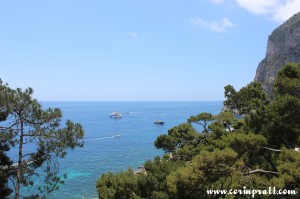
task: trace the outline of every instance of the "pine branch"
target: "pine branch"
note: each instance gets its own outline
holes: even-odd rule
[[[278,175],[278,172],[264,170],[260,169],[256,169],[256,170],[244,172],[240,174],[243,175],[247,175],[251,174],[260,173],[273,174]]]
[[[262,147],[262,148],[276,152],[280,152],[282,151],[278,149],[274,149],[266,147]]]
[[[22,129],[20,128],[12,128],[17,125],[16,124],[14,125],[12,125],[8,127],[0,126],[0,130],[3,131],[7,131],[11,130],[15,131],[19,131]]]

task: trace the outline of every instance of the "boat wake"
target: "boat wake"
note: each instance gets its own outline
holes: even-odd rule
[[[125,114],[129,115],[130,114],[134,115],[142,113],[140,112],[126,112]]]
[[[102,137],[94,138],[90,138],[83,140],[86,141],[93,141],[98,140],[109,139],[120,138],[120,135],[115,135],[113,136]]]

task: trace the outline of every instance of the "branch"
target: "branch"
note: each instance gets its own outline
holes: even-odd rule
[[[269,163],[272,167],[272,171],[273,170],[277,172],[278,170],[275,164],[275,163],[272,162],[272,157],[271,156],[273,155],[269,154],[262,154],[262,155],[265,159],[268,163],[269,161]]]
[[[37,154],[33,152],[34,153],[29,153],[25,155],[22,156],[22,159],[27,156]]]
[[[0,127],[1,130],[11,129],[12,127],[20,123],[16,122],[10,126],[7,127],[1,126]]]
[[[291,145],[287,139],[285,138],[286,136],[281,135],[281,137],[287,148],[290,149],[292,148]],[[284,135],[285,135],[285,134],[283,131]]]
[[[21,129],[20,128],[16,128],[4,127],[0,127],[0,130],[4,131],[11,130],[16,131],[20,131]]]
[[[15,182],[11,177],[7,178],[12,182],[14,188],[16,191],[16,187]]]
[[[278,172],[264,170],[260,169],[256,169],[256,170],[245,172],[241,173],[241,175],[246,175],[258,173],[262,173],[273,174],[278,175]]]
[[[41,134],[25,134],[22,136],[27,137],[42,137],[53,138],[60,139],[58,137],[49,135]]]
[[[282,151],[278,149],[274,149],[266,147],[262,147],[262,148],[273,151],[277,152],[281,152]]]
[[[32,137],[36,136],[40,136],[42,135],[29,134],[25,134],[22,136],[27,137]]]
[[[193,122],[204,127],[204,124],[199,121],[195,121]]]
[[[46,120],[41,120],[43,121],[37,122],[31,121],[27,119],[24,119],[24,121],[34,126],[40,126],[47,122]]]

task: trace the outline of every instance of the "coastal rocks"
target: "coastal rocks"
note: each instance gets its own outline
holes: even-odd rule
[[[272,32],[268,39],[267,47],[266,56],[260,63],[258,67],[256,72],[255,81],[262,83],[264,90],[270,95],[274,84],[276,73],[281,67],[288,63],[293,62],[300,62],[300,12],[292,17],[277,28]]]

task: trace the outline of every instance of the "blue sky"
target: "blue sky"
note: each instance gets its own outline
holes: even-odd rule
[[[34,97],[41,101],[183,101],[206,100],[223,100],[223,86],[230,84],[239,89],[253,80],[258,63],[264,58],[269,34],[284,21],[300,10],[300,0],[294,0],[150,0],[29,0],[25,1],[9,0],[0,0],[0,78],[14,88],[18,87],[25,88],[30,86],[35,90]]]

